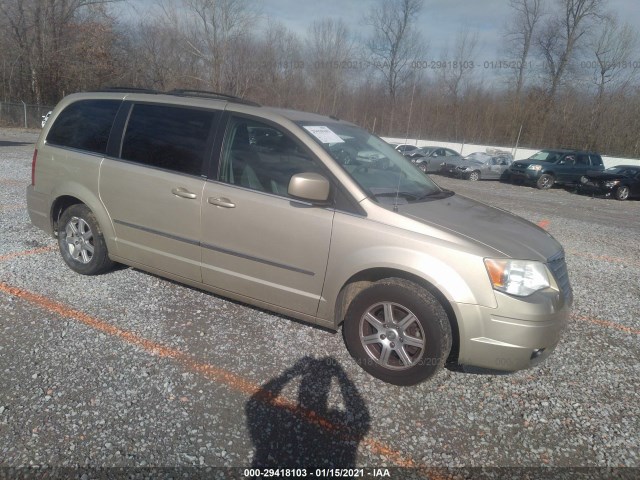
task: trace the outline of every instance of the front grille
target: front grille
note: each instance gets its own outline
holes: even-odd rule
[[[558,253],[547,260],[547,264],[552,273],[553,274],[560,289],[568,299],[572,299],[572,291],[563,250]]]

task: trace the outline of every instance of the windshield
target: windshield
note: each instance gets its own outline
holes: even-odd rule
[[[531,160],[551,162],[555,162],[559,157],[559,153],[557,152],[545,151],[540,151],[528,159]]]
[[[491,157],[487,154],[482,152],[474,152],[464,157],[465,160],[474,161],[479,161],[481,162]]]
[[[371,198],[381,203],[390,204],[401,204],[427,200],[449,195],[453,193],[443,190],[406,158],[381,139],[356,126],[338,123],[298,122],[309,134],[309,135],[329,153],[365,192]]]
[[[436,147],[423,147],[419,148],[420,153],[421,152],[428,155],[429,154],[436,150]]]

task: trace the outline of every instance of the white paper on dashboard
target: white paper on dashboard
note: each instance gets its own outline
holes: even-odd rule
[[[329,128],[325,126],[304,126],[304,128],[317,138],[321,142],[326,144],[337,143],[344,143],[344,140]]]

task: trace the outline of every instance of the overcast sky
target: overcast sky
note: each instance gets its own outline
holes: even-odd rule
[[[474,60],[479,64],[496,61],[504,57],[502,49],[504,43],[503,33],[512,12],[508,0],[424,0],[424,5],[419,17],[418,24],[428,48],[425,60],[442,60],[444,50],[448,47],[452,49],[459,31],[466,30],[479,36]],[[305,35],[314,21],[329,17],[341,19],[349,26],[352,33],[364,40],[370,34],[370,30],[364,22],[364,14],[379,2],[375,0],[256,0],[256,7],[265,23],[269,18],[282,23],[291,30],[301,36]],[[637,28],[640,24],[640,0],[606,0],[609,10],[613,12],[622,20]],[[129,0],[129,4],[136,7],[137,15],[144,16],[159,0]],[[640,52],[628,61],[640,62]],[[123,12],[130,11],[130,7],[121,7]],[[547,0],[548,5],[559,0]]]
[[[458,32],[464,29],[478,33],[478,61],[494,60],[501,48],[503,32],[511,14],[508,0],[424,0],[424,5],[418,23],[429,46],[429,55],[440,55],[449,43],[453,43]],[[263,0],[262,10],[265,15],[282,22],[295,32],[304,35],[308,30],[309,25],[315,20],[327,17],[340,18],[350,26],[353,32],[365,36],[370,32],[363,23],[364,14],[378,2],[371,0]],[[608,9],[616,13],[620,19],[628,22],[633,26],[640,26],[640,0],[608,0]],[[640,60],[640,52],[638,58],[633,60]]]

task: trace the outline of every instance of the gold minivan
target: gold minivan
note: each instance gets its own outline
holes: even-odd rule
[[[41,134],[33,156],[32,181],[26,192],[31,223],[57,237],[62,258],[74,271],[88,276],[105,272],[118,261],[192,286],[337,331],[341,325],[348,352],[369,374],[396,385],[412,385],[433,376],[447,362],[510,371],[531,367],[548,356],[559,341],[573,298],[562,247],[545,231],[521,218],[443,189],[384,141],[351,123],[315,114],[267,107],[222,94],[181,90],[166,93],[118,89],[70,95],[57,105]]]

